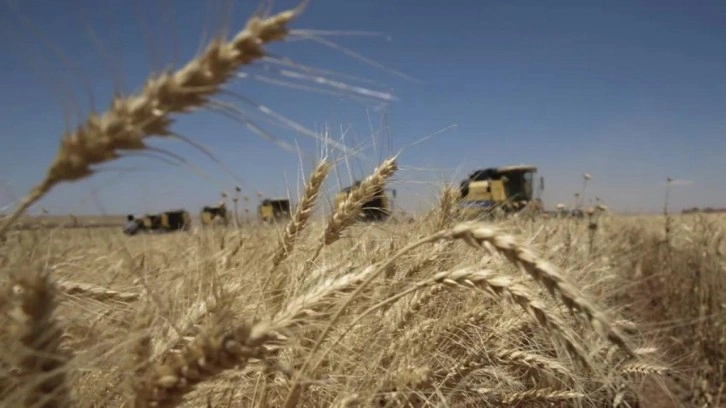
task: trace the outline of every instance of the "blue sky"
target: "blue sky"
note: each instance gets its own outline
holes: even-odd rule
[[[328,78],[394,95],[398,99],[385,105],[379,100],[327,95],[263,82],[260,77],[291,81],[279,75],[281,64],[267,63],[246,68],[221,99],[252,114],[261,104],[318,134],[327,126],[331,137],[348,145],[365,145],[359,158],[350,158],[349,167],[356,179],[363,177],[387,154],[401,150],[400,169],[392,185],[398,192],[398,204],[411,211],[429,206],[440,183],[457,181],[476,168],[522,163],[536,164],[545,180],[544,204],[571,203],[586,171],[592,175],[587,197],[599,197],[613,209],[630,213],[661,210],[666,176],[679,179],[670,196],[673,209],[695,206],[726,206],[726,163],[726,3],[719,1],[537,1],[491,2],[467,0],[312,0],[304,14],[292,24],[295,40],[269,46],[272,55],[338,74],[323,73]],[[1,44],[0,125],[0,207],[11,204],[42,178],[67,124],[74,128],[93,103],[96,110],[106,109],[116,86],[125,93],[138,90],[150,70],[171,67],[175,60],[187,61],[200,47],[200,37],[230,19],[232,30],[239,31],[258,1],[237,1],[232,11],[224,11],[225,2],[181,0],[143,2],[124,0],[62,2],[4,0],[0,9]],[[298,195],[301,175],[309,173],[313,158],[320,156],[320,142],[289,129],[254,120],[277,138],[305,151],[302,159],[225,116],[209,110],[179,117],[173,130],[205,146],[235,177],[197,150],[179,141],[157,140],[151,144],[179,155],[194,167],[176,166],[152,157],[135,155],[104,165],[92,179],[57,186],[33,211],[43,207],[55,214],[121,214],[184,207],[196,213],[202,205],[219,201],[219,190],[241,187],[251,210],[257,205],[257,192],[267,196]],[[329,194],[350,182],[348,165],[342,163],[326,185]],[[309,38],[310,34],[365,56],[367,61]],[[297,4],[288,0],[275,2],[275,11]]]

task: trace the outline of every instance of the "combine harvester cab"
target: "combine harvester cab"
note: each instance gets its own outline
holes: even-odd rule
[[[529,165],[514,165],[496,168],[485,168],[474,171],[460,183],[460,206],[464,216],[477,217],[484,215],[489,215],[495,211],[500,211],[506,214],[516,213],[529,207],[537,211],[542,211],[542,204],[540,198],[535,198],[534,182],[537,172],[537,167]],[[538,196],[544,190],[544,179],[540,176],[540,186]]]
[[[175,231],[189,231],[191,228],[191,219],[190,215],[187,211],[183,210],[176,210],[172,211],[168,211],[161,214],[161,218],[162,228],[166,231],[170,232]]]
[[[284,219],[289,219],[291,216],[291,209],[290,200],[282,198],[270,198],[262,200],[258,208],[258,215],[263,222],[269,222],[278,221]]]
[[[370,222],[371,221],[382,221],[388,219],[392,214],[393,202],[396,196],[396,189],[380,189],[374,196],[374,197],[363,205],[360,217],[362,221]],[[334,196],[334,208],[337,209],[343,204],[353,189],[359,186],[361,182],[357,180],[354,184],[343,189]],[[390,198],[387,193],[390,193]]]
[[[191,218],[188,212],[184,210],[172,210],[157,214],[145,214],[142,218],[138,219],[131,215],[127,215],[127,223],[123,230],[126,235],[135,235],[140,232],[154,232],[159,233],[181,231],[188,231],[191,227]]]
[[[229,215],[224,200],[216,206],[204,206],[200,214],[200,219],[203,226],[220,225],[228,226],[229,220]]]

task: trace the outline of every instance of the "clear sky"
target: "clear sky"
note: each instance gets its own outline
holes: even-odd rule
[[[335,71],[321,76],[393,95],[398,99],[385,105],[380,99],[355,100],[352,93],[340,96],[313,92],[322,86],[282,76],[282,70],[304,71],[269,62],[244,69],[249,76],[237,79],[219,100],[241,109],[277,139],[300,147],[307,156],[303,158],[255,134],[239,122],[212,110],[181,116],[172,129],[206,147],[236,178],[208,157],[183,142],[162,140],[152,144],[182,156],[191,165],[180,167],[150,156],[135,155],[101,166],[102,172],[85,181],[57,186],[33,211],[43,207],[55,214],[126,214],[185,207],[196,214],[202,205],[218,202],[220,190],[241,187],[251,210],[257,205],[257,193],[270,196],[298,195],[301,163],[306,175],[321,149],[319,140],[273,123],[256,108],[263,105],[317,134],[327,125],[331,137],[350,146],[366,147],[349,164],[354,177],[364,177],[387,153],[402,151],[395,181],[399,204],[410,211],[430,205],[440,182],[456,182],[476,168],[523,163],[536,164],[545,180],[544,202],[549,209],[559,202],[571,203],[586,171],[592,175],[587,197],[599,197],[614,210],[631,212],[658,211],[663,206],[665,177],[678,179],[671,196],[673,209],[695,206],[726,206],[726,1],[541,1],[493,2],[466,0],[314,0],[294,24],[295,40],[271,45],[270,53],[316,69]],[[237,1],[233,9],[223,10],[223,2],[182,0],[141,2],[134,0],[80,1],[4,0],[0,9],[0,74],[0,208],[11,204],[41,178],[67,125],[76,126],[85,111],[106,109],[115,89],[131,92],[140,88],[149,70],[171,67],[175,60],[187,61],[199,48],[202,35],[230,19],[233,30],[239,30],[259,1]],[[265,78],[311,87],[307,90],[265,82]],[[342,185],[351,182],[346,164],[338,167]],[[326,187],[329,195],[339,188],[336,172]],[[274,12],[297,3],[288,0],[275,2]]]

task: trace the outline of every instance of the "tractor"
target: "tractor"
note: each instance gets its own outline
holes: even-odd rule
[[[124,229],[124,233],[131,236],[141,232],[163,232],[188,231],[191,227],[191,219],[189,213],[184,210],[172,210],[156,214],[146,214],[140,218],[136,218],[132,213],[127,216],[127,223]]]
[[[290,200],[285,198],[269,198],[262,200],[258,208],[258,214],[263,222],[271,222],[283,219],[290,218],[291,214],[291,209]]]
[[[544,177],[539,178],[539,191],[535,195],[534,186],[534,179],[537,173],[537,167],[529,165],[511,165],[497,168],[485,168],[476,170],[469,174],[467,178],[461,181],[460,188],[460,206],[463,214],[473,216],[484,214],[491,214],[494,210],[508,214],[516,213],[529,208],[537,212],[543,210],[540,196],[544,188]]]
[[[206,226],[215,225],[228,225],[229,219],[229,214],[226,208],[226,205],[224,201],[222,201],[216,206],[204,206],[201,212],[200,217],[202,225]]]

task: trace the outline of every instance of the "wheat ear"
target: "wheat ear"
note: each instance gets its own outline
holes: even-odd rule
[[[11,293],[8,297],[15,307],[10,311],[15,321],[10,328],[12,335],[18,340],[20,347],[17,356],[18,380],[29,389],[24,394],[23,406],[32,407],[66,407],[73,406],[65,371],[69,358],[61,348],[62,331],[59,327],[53,315],[55,311],[55,289],[46,271],[36,271],[26,276],[12,278]]]
[[[456,213],[457,206],[456,208],[457,201],[460,195],[459,191],[455,188],[447,185],[441,192],[439,204],[435,209],[436,215],[435,226],[434,230],[437,231],[445,228],[451,226],[451,220]]]
[[[323,237],[323,241],[325,245],[329,245],[339,239],[342,231],[346,228],[354,223],[364,204],[372,198],[383,188],[386,182],[398,169],[395,156],[384,160],[369,177],[362,181],[358,188],[353,189],[348,196],[339,209],[336,209],[325,230]]]
[[[197,337],[191,345],[184,347],[180,354],[173,354],[174,358],[168,363],[151,367],[150,373],[144,378],[138,386],[134,400],[134,406],[138,408],[157,407],[173,407],[181,404],[184,396],[193,390],[194,386],[215,376],[223,371],[237,366],[243,367],[250,358],[262,359],[264,354],[263,346],[270,340],[270,333],[260,327],[241,326],[229,332],[206,333]]]
[[[330,169],[328,161],[322,160],[313,171],[306,185],[304,193],[296,210],[292,218],[288,223],[276,251],[271,258],[271,265],[265,277],[265,282],[263,287],[267,288],[271,281],[275,278],[273,274],[275,270],[289,255],[293,250],[296,240],[306,225],[314,209],[321,188],[327,176]],[[283,295],[285,285],[289,283],[291,279],[287,277],[279,277],[272,290],[272,292],[268,297],[268,302],[274,307],[278,300]]]
[[[534,403],[538,402],[551,405],[557,402],[587,398],[581,393],[570,391],[563,391],[547,389],[534,389],[523,391],[504,394],[500,391],[489,388],[479,388],[474,391],[490,402],[495,402],[509,406],[519,406],[519,403]]]
[[[397,171],[398,167],[396,161],[397,157],[395,156],[385,160],[375,169],[373,173],[363,180],[357,187],[353,188],[339,208],[336,208],[333,214],[328,221],[320,242],[314,251],[311,257],[309,257],[303,269],[303,273],[309,269],[315,261],[324,247],[337,241],[340,237],[343,231],[355,222],[362,209],[362,206],[376,195],[380,190],[384,188],[386,181]]]
[[[546,288],[554,298],[559,296],[564,304],[569,308],[585,315],[588,319],[590,326],[617,346],[631,357],[637,356],[628,344],[624,336],[595,305],[590,302],[573,284],[566,279],[556,266],[541,258],[510,235],[504,234],[488,226],[473,222],[466,222],[458,225],[443,234],[451,239],[460,239],[477,248],[483,248],[489,246],[506,257],[509,261],[518,266]]]
[[[570,354],[586,369],[592,369],[592,365],[583,349],[573,340],[567,327],[556,314],[550,313],[545,305],[536,300],[530,289],[525,286],[517,284],[510,278],[487,270],[477,271],[466,269],[442,272],[415,284],[410,288],[372,306],[359,314],[347,326],[352,327],[365,316],[384,305],[395,301],[415,291],[436,285],[446,285],[456,287],[464,287],[484,291],[499,299],[510,301],[517,304],[527,313],[536,319],[539,324],[558,337],[563,343]]]
[[[114,160],[122,150],[144,150],[146,146],[143,139],[154,136],[166,137],[173,134],[170,128],[173,122],[172,114],[188,112],[206,105],[210,96],[218,92],[222,86],[231,79],[239,68],[265,56],[264,44],[285,39],[288,32],[286,25],[298,15],[301,9],[294,9],[285,11],[264,19],[256,17],[250,19],[244,29],[228,42],[218,39],[210,43],[205,51],[175,72],[164,72],[150,76],[140,93],[126,97],[117,97],[112,101],[108,110],[101,114],[91,114],[84,125],[63,137],[59,149],[42,182],[36,185],[21,202],[18,207],[0,226],[0,239],[11,225],[20,217],[24,211],[50,191],[58,183],[78,180],[93,174],[91,166]]]
[[[82,296],[103,302],[106,301],[111,301],[132,302],[137,300],[141,297],[141,293],[125,292],[121,292],[106,288],[91,284],[85,283],[65,281],[57,281],[57,287],[67,295],[72,296]]]
[[[306,184],[306,188],[292,219],[287,224],[284,235],[276,252],[272,257],[272,268],[271,273],[289,254],[293,248],[297,237],[303,229],[311,215],[318,197],[320,189],[328,174],[331,165],[326,161],[321,161],[314,170],[309,180]]]
[[[153,325],[153,315],[148,307],[139,313],[132,322],[131,327],[130,334],[136,337],[129,347],[128,352],[129,356],[125,363],[127,371],[129,374],[126,383],[128,390],[131,395],[135,395],[138,388],[139,378],[143,378],[150,364],[153,350],[152,345],[153,340],[148,329]]]
[[[211,330],[198,336],[190,345],[183,347],[180,353],[170,354],[170,361],[150,367],[146,375],[137,385],[134,406],[139,408],[154,407],[172,407],[180,404],[184,396],[193,390],[194,386],[210,379],[227,369],[244,366],[250,358],[264,360],[279,349],[279,343],[285,340],[285,332],[305,323],[305,319],[309,319],[327,306],[327,299],[330,295],[340,293],[364,279],[370,274],[373,268],[369,267],[358,273],[328,280],[313,291],[293,300],[269,321],[261,321],[252,326],[243,325],[231,331]]]
[[[490,293],[497,297],[512,301],[536,319],[538,323],[561,339],[567,350],[587,369],[593,368],[582,348],[572,339],[566,326],[557,315],[549,312],[545,305],[535,300],[527,287],[517,284],[507,277],[485,271],[478,271],[461,270],[437,274],[429,282],[480,289]]]

